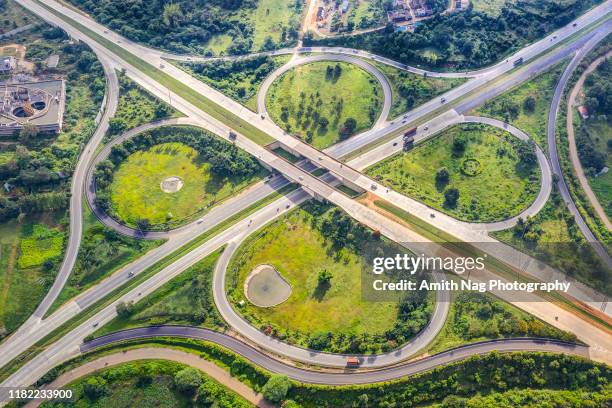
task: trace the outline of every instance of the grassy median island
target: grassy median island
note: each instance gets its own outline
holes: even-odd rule
[[[359,254],[360,243],[374,239],[375,234],[359,225],[339,210],[314,203],[309,203],[266,227],[253,236],[238,249],[228,269],[229,298],[237,310],[257,327],[293,344],[320,350],[336,352],[371,353],[395,348],[417,333],[427,323],[432,306],[424,298],[409,300],[400,304],[393,302],[366,302],[361,299],[361,268],[364,260]],[[245,296],[245,281],[248,275],[260,265],[272,265],[291,286],[291,294],[287,300],[274,307],[264,308],[251,304]]]
[[[212,278],[215,265],[220,255],[220,250],[209,255],[168,282],[135,304],[124,304],[122,313],[95,332],[94,336],[97,337],[120,330],[136,327],[165,324],[200,326],[215,329],[225,328],[225,323],[218,313],[214,303],[212,292]]]
[[[453,293],[448,317],[443,328],[427,349],[427,354],[435,354],[456,347],[475,342],[501,338],[534,337],[559,339],[565,341],[575,342],[577,338],[574,334],[560,330],[550,325],[512,305],[488,293],[465,292]]]
[[[461,220],[484,222],[505,219],[517,214],[531,203],[539,191],[540,175],[533,147],[502,130],[490,126],[469,124],[455,126],[419,145],[410,151],[400,153],[368,169],[367,173],[383,183],[434,208],[441,210]]]
[[[331,62],[315,62],[296,67],[285,73],[273,83],[269,90],[266,101],[267,109],[273,120],[286,131],[299,137],[319,149],[325,148],[364,130],[370,129],[379,116],[383,102],[383,91],[376,79],[366,71],[352,64]]]
[[[74,399],[70,402],[76,406],[101,407],[159,407],[166,408],[199,406],[206,407],[226,407],[245,408],[254,406],[237,394],[197,369],[173,361],[156,359],[121,363],[101,370],[75,380],[66,387],[74,391]],[[54,403],[46,402],[40,406],[47,407],[58,406]]]
[[[189,127],[173,126],[151,130],[114,147],[108,160],[100,163],[96,171],[96,181],[100,191],[97,198],[98,204],[112,215],[128,225],[142,229],[160,229],[176,227],[207,211],[216,203],[236,193],[261,177],[266,173],[253,158],[233,145],[217,138],[204,130]]]

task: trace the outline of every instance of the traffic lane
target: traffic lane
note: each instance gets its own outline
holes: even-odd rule
[[[522,338],[497,340],[476,343],[452,349],[438,354],[397,366],[362,372],[347,368],[342,372],[327,372],[313,371],[289,365],[267,355],[238,339],[225,334],[202,328],[183,326],[151,326],[112,333],[82,344],[79,349],[83,353],[89,352],[103,346],[125,341],[161,337],[179,337],[209,341],[228,349],[257,365],[271,372],[285,375],[297,381],[316,384],[337,385],[366,384],[387,381],[410,376],[477,355],[481,355],[494,351],[504,353],[526,351],[560,353],[586,357],[590,354],[587,346],[547,339]]]

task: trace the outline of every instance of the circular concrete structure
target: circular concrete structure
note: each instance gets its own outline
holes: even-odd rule
[[[248,300],[253,304],[259,307],[272,307],[280,304],[287,300],[292,291],[291,286],[273,266],[265,264],[256,267],[249,275],[245,281],[244,286],[244,293]]]
[[[160,184],[160,187],[162,191],[169,194],[178,192],[182,188],[184,184],[183,180],[177,176],[166,177]]]

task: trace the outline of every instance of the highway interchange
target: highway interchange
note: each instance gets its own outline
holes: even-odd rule
[[[338,205],[359,220],[395,240],[424,242],[420,236],[400,225],[338,193],[329,184],[286,162],[239,134],[237,144],[303,187],[252,214],[249,221],[243,220],[234,225],[230,231],[223,231],[114,302],[30,361],[3,384],[30,384],[56,364],[78,353],[83,338],[92,331],[93,324],[103,324],[114,317],[116,303],[120,300],[137,300],[154,290],[189,266],[223,244],[235,245],[250,233],[313,195],[322,196]],[[0,345],[0,366],[4,364],[57,327],[126,281],[126,270],[140,272],[170,252],[170,248],[178,248],[240,208],[258,201],[246,193],[233,198],[212,210],[198,222],[172,232],[170,239],[151,256],[147,255],[64,306],[47,318],[40,320],[59,291],[48,296],[32,319],[20,330]],[[367,190],[375,183],[357,171],[370,165],[362,157],[353,159],[359,162],[355,167],[350,160],[345,166],[335,160],[387,136],[402,128],[403,122],[382,124],[371,131],[357,136],[322,153],[288,136],[267,119],[260,119],[258,114],[249,111],[171,65],[165,65],[164,69],[199,92],[259,126],[289,149],[330,170],[338,178]],[[116,80],[109,73],[108,67],[125,68],[128,75],[146,89],[164,99],[172,93],[111,52],[33,1],[22,1],[24,5],[45,19],[63,27],[74,37],[86,41],[94,50],[105,67],[108,79],[107,106],[98,130],[98,139],[93,138],[85,149],[73,178],[73,191],[78,193],[77,186],[86,178],[84,169],[91,160],[96,146],[105,132],[104,126],[116,107]],[[610,30],[609,23],[558,51],[512,76],[499,89],[508,89],[526,76],[531,76],[583,47],[590,40],[594,43],[604,37]],[[447,93],[446,99],[449,103],[462,97],[512,69],[512,64],[503,61],[496,66],[466,74],[475,78]],[[188,116],[184,122],[208,129],[227,139],[229,128],[184,100],[180,95],[172,94],[171,103]],[[399,194],[380,186],[375,193],[418,216],[421,207],[425,207],[423,216],[429,223],[432,210]],[[451,124],[466,121],[465,117],[452,110],[440,114],[443,125],[426,133],[421,126],[419,130],[420,140]],[[114,41],[149,60],[161,59],[161,54],[118,37]],[[68,250],[74,250],[72,264],[77,255],[81,229],[80,216],[71,218],[71,236]],[[551,46],[549,37],[516,53],[526,59],[537,56]],[[252,187],[262,198],[288,182],[277,175],[273,180]],[[437,99],[408,113],[406,122],[412,122],[438,108],[440,103]],[[466,226],[439,212],[433,220],[440,229],[451,225],[451,231],[464,231]],[[73,19],[81,19],[92,29],[106,32],[103,28],[85,17],[54,2],[46,1]],[[610,12],[609,0],[597,11],[577,19],[581,27]],[[62,287],[72,268],[68,254],[54,286]],[[380,156],[371,156],[372,163],[394,153],[388,143],[374,149]],[[558,42],[571,35],[575,30],[569,25],[555,33]],[[337,50],[353,60],[355,55],[368,57],[366,52]],[[469,229],[468,236],[483,239],[484,233],[476,229]],[[73,194],[74,208],[81,208],[82,194]],[[580,327],[580,323],[568,317],[567,324],[573,328]],[[541,193],[547,198],[550,188],[545,181]],[[599,344],[606,345],[606,338],[598,337]],[[373,59],[386,63],[383,58],[369,55]],[[473,103],[483,96],[472,98]],[[319,52],[309,47],[308,52]],[[487,90],[484,97],[491,98]],[[115,33],[105,33],[112,38]],[[542,163],[544,174],[547,166]],[[605,352],[601,358],[607,360]]]

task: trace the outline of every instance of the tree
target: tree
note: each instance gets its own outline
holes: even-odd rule
[[[19,133],[19,142],[23,144],[27,144],[35,139],[38,135],[38,130],[36,126],[30,123],[25,123]]]
[[[274,41],[271,36],[267,36],[264,41],[263,45],[262,46],[262,50],[267,51],[268,51],[272,50],[276,48],[276,45]]]
[[[357,123],[355,119],[351,117],[350,117],[345,120],[345,121],[339,132],[341,137],[343,139],[347,138],[353,134],[357,126]]]
[[[288,377],[284,375],[275,374],[271,376],[262,389],[262,394],[268,401],[276,403],[280,403],[286,396],[288,392],[291,387],[291,383]]]
[[[536,103],[536,101],[534,97],[530,96],[524,100],[523,105],[523,110],[527,113],[533,113],[535,109]]]
[[[202,376],[200,375],[199,371],[192,367],[188,367],[177,372],[174,377],[174,381],[175,385],[179,391],[189,395],[193,395],[197,389],[203,382]]]
[[[318,123],[320,128],[322,129],[326,129],[329,123],[329,120],[325,117],[320,117]]]
[[[129,318],[133,313],[134,309],[134,307],[133,302],[124,302],[122,301],[117,304],[116,309],[117,314],[120,318],[125,319]]]
[[[150,226],[150,220],[145,218],[144,218],[136,221],[136,225],[139,231],[143,232],[144,231],[148,230],[148,229]]]
[[[458,189],[453,187],[454,188],[449,188],[445,193],[445,205],[450,208],[456,208],[459,197],[460,194]]]
[[[106,381],[102,378],[98,376],[94,376],[86,380],[83,386],[83,391],[86,397],[93,400],[98,398],[105,394],[106,390]]]
[[[531,167],[537,164],[537,157],[535,149],[535,143],[532,139],[528,141],[518,141],[517,152],[521,163],[529,167]]]
[[[318,284],[321,285],[329,285],[333,276],[331,272],[330,272],[326,269],[324,269],[318,273]]]
[[[183,16],[182,12],[178,3],[165,3],[162,15],[163,21],[166,26],[174,28],[180,25],[181,19],[182,21]]]
[[[467,141],[464,137],[460,136],[454,138],[452,148],[453,153],[460,155],[464,153],[467,145]]]
[[[438,170],[436,174],[436,184],[441,187],[443,187],[447,185],[450,179],[450,175],[447,169],[443,167],[439,169]]]

